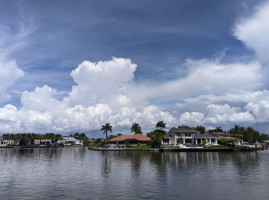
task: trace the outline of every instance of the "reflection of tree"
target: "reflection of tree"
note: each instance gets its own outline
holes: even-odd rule
[[[245,152],[235,153],[232,158],[234,166],[236,166],[240,175],[244,175],[245,173],[249,173],[249,169],[251,172],[252,170],[257,168],[257,167],[260,163],[260,156],[259,152],[255,151],[256,152]]]
[[[111,165],[110,156],[107,155],[111,152],[102,152],[103,159],[102,160],[102,169],[101,173],[104,178],[108,178],[111,172]]]

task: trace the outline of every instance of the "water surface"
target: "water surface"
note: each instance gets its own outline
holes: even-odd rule
[[[254,199],[265,199],[269,198],[269,175],[268,171],[269,159],[269,151],[245,152],[236,153],[226,152],[167,152],[163,153],[155,152],[102,152],[89,150],[86,148],[60,148],[56,149],[28,149],[24,150],[6,149],[0,149],[0,200],[11,199],[208,199],[235,199],[239,200]]]

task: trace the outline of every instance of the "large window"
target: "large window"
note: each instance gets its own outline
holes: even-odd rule
[[[182,136],[182,133],[178,132],[176,132],[177,137],[178,136]]]
[[[185,144],[192,144],[192,139],[185,139]]]

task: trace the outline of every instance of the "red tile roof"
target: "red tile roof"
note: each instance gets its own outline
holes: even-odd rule
[[[118,142],[126,140],[130,140],[145,141],[151,141],[151,138],[140,134],[137,134],[133,135],[124,135],[118,136],[109,140],[111,142]]]

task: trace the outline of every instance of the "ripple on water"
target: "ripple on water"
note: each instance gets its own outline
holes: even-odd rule
[[[231,198],[240,200],[243,199],[264,199],[269,197],[267,185],[269,178],[267,167],[269,163],[269,151],[255,152],[229,153],[221,152],[168,152],[164,153],[152,152],[104,152],[92,151],[85,148],[60,148],[58,149],[30,149],[24,150],[4,149],[0,149],[0,188],[1,200],[10,199],[202,199],[224,199]]]

